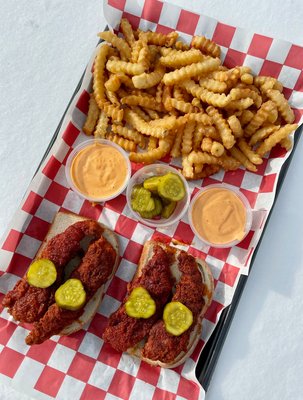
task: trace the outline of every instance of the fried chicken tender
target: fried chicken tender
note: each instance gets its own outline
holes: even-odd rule
[[[64,268],[69,261],[76,256],[81,249],[80,241],[86,236],[91,236],[95,239],[99,238],[103,232],[103,228],[95,221],[80,221],[70,226],[63,232],[53,237],[46,245],[38,258],[45,258],[51,260],[55,265],[57,272],[57,278],[55,283],[49,288],[39,288],[30,286],[27,281],[26,274],[21,280],[16,283],[15,287],[4,296],[2,303],[3,307],[8,307],[8,311],[17,321],[31,323],[39,320],[45,313],[54,300],[54,292],[61,282]]]
[[[172,301],[178,301],[185,305],[192,311],[194,320],[193,326],[179,336],[174,336],[167,332],[163,320],[158,321],[152,328],[149,334],[143,349],[143,356],[153,360],[159,360],[166,363],[172,362],[182,351],[187,351],[187,349],[191,331],[204,304],[203,293],[204,284],[196,263],[195,258],[185,252],[181,252],[178,258],[179,264],[179,268],[181,272],[181,277],[176,287],[175,293],[173,296]]]
[[[104,341],[110,343],[112,347],[118,351],[125,351],[129,348],[134,346],[142,340],[148,333],[154,324],[161,315],[164,306],[173,287],[173,279],[169,268],[170,260],[168,256],[160,246],[156,246],[152,257],[142,270],[141,275],[133,280],[128,287],[128,296],[134,288],[139,286],[143,287],[150,293],[156,304],[156,313],[148,319],[130,317],[126,314],[124,304],[128,298],[124,299],[124,303],[120,306],[118,310],[111,315],[109,319],[108,325],[105,330],[102,337]]]
[[[104,284],[112,273],[117,255],[111,244],[102,237],[90,245],[81,263],[72,274],[71,278],[80,279],[86,292],[86,304],[103,283]],[[39,344],[50,338],[52,336],[58,334],[67,326],[72,322],[78,319],[83,314],[84,306],[78,310],[72,311],[61,308],[54,302],[48,309],[44,315],[39,321],[34,323],[34,327],[27,337],[26,342],[28,345]]]

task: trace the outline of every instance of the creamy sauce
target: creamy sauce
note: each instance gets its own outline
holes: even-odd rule
[[[128,171],[126,161],[121,153],[113,147],[102,143],[95,143],[82,149],[74,158],[71,165],[71,178],[74,184],[81,193],[91,198],[100,199],[108,197],[118,192],[125,182]]]
[[[195,202],[192,209],[192,221],[195,228],[201,237],[214,244],[225,244],[235,240],[240,240],[245,236],[246,214],[246,209],[243,203],[236,194],[229,190],[222,188],[211,188],[200,195]]]

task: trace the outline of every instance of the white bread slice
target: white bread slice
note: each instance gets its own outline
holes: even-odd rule
[[[151,360],[142,356],[142,349],[145,343],[145,339],[134,347],[127,350],[128,353],[136,356],[148,363],[155,366],[159,366],[165,368],[174,368],[185,362],[188,357],[192,354],[199,340],[202,329],[202,321],[206,311],[211,303],[214,291],[214,280],[210,269],[204,260],[196,258],[197,266],[202,276],[202,280],[205,286],[203,292],[204,305],[200,312],[195,326],[190,335],[187,351],[180,353],[176,359],[170,363],[164,363],[159,360]],[[153,255],[153,250],[155,245],[159,245],[166,251],[174,254],[174,262],[169,266],[172,274],[176,280],[176,284],[180,279],[181,273],[178,267],[178,263],[177,258],[181,251],[177,248],[169,246],[161,242],[153,241],[147,241],[145,244],[141,255],[136,273],[133,279],[140,276],[143,268]]]
[[[49,240],[58,234],[63,232],[71,225],[77,222],[82,221],[89,220],[89,218],[83,217],[73,213],[65,211],[59,211],[56,215],[45,238],[38,251],[35,258],[39,258],[39,256]],[[84,311],[80,318],[76,320],[71,324],[64,328],[60,333],[60,335],[68,335],[82,329],[83,325],[90,321],[96,313],[103,296],[106,284],[100,287],[94,295],[84,307]],[[104,230],[102,235],[113,247],[116,251],[117,257],[111,274],[107,282],[111,280],[115,273],[119,262],[119,243],[116,234],[103,224],[99,223]]]

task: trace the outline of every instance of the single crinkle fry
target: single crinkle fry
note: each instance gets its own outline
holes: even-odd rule
[[[256,166],[252,163],[240,149],[235,146],[229,150],[232,156],[241,163],[244,167],[250,171],[254,172],[258,171],[257,170]]]
[[[228,111],[234,111],[239,110],[239,111],[248,109],[249,107],[253,105],[254,102],[252,98],[244,98],[237,100],[233,100],[229,102],[228,103],[224,108]],[[230,96],[229,99],[230,101]]]
[[[102,109],[107,116],[111,118],[114,122],[121,122],[123,118],[124,110],[108,102],[106,102],[102,104]]]
[[[273,148],[273,147],[284,139],[288,137],[290,133],[297,129],[298,125],[296,124],[287,124],[271,134],[268,138],[266,138],[262,144],[258,147],[256,152],[262,157]]]
[[[194,179],[194,170],[193,163],[189,161],[189,160],[188,156],[184,156],[182,160],[182,166],[183,168],[182,173],[185,178],[190,180],[193,179]]]
[[[218,131],[214,126],[204,126],[203,132],[204,134],[204,136],[212,138],[212,139],[217,141],[222,142],[222,139],[219,132]]]
[[[261,91],[265,93],[266,91],[270,89],[274,89],[279,91],[282,92],[283,90],[283,85],[276,79],[272,77],[266,76],[255,76],[254,79],[254,85],[259,88],[260,88]]]
[[[151,150],[144,153],[139,153],[131,152],[129,156],[130,160],[134,162],[149,164],[164,157],[167,153],[168,154],[171,148],[173,140],[173,136],[168,136],[167,138],[159,140],[159,144],[157,148]]]
[[[200,99],[196,98],[193,98],[191,103],[194,107],[198,107],[200,112],[203,111],[202,105]]]
[[[175,138],[170,152],[171,156],[175,158],[180,156],[181,154],[181,147],[182,139],[184,128],[183,126],[179,126],[177,129],[175,136]]]
[[[204,135],[204,132],[205,128],[203,124],[199,123],[197,123],[196,126],[193,136],[193,149],[197,151],[201,147],[201,143]]]
[[[210,106],[205,110],[212,119],[214,124],[218,130],[221,136],[222,140],[223,143],[226,149],[230,149],[235,143],[235,139],[229,126],[226,121],[223,117],[218,110],[211,106]]]
[[[280,145],[288,151],[291,150],[293,143],[290,137],[286,137],[280,141]]]
[[[220,56],[221,50],[220,52],[220,47],[213,41],[209,39],[208,39],[204,36],[194,36],[192,40],[191,45],[193,47],[201,50],[202,52],[215,58]]]
[[[108,134],[107,137],[108,140],[110,140],[115,143],[122,147],[124,150],[134,152],[132,151],[136,151],[136,143],[132,141],[118,135],[110,134]]]
[[[94,132],[94,136],[98,138],[105,138],[107,133],[108,123],[109,119],[105,113],[101,109],[98,121]]]
[[[137,63],[143,65],[144,69],[144,70],[148,70],[148,69],[150,65],[150,57],[149,48],[146,41],[142,37],[140,33],[139,38],[139,39],[142,43],[142,45],[138,55],[138,58]]]
[[[239,68],[236,68],[228,69],[225,67],[220,66],[216,71],[212,72],[211,76],[212,78],[221,82],[227,82],[227,81],[231,82],[236,83],[237,81],[240,77],[240,72]]]
[[[138,75],[132,77],[132,80],[135,87],[140,89],[144,89],[152,87],[158,84],[162,79],[165,73],[165,68],[158,63],[157,63],[155,68],[153,72],[149,73],[145,73]]]
[[[173,85],[189,78],[201,75],[214,70],[220,65],[220,59],[208,58],[203,61],[191,64],[180,68],[170,72],[164,74],[163,81],[165,85]]]
[[[238,88],[233,88],[230,92],[229,97],[230,95],[231,100],[237,100],[245,98],[251,98],[258,109],[261,106],[262,102],[262,97],[255,91],[248,88],[242,88],[236,87]]]
[[[278,92],[280,90],[270,89],[266,91],[266,95],[275,103],[279,111],[286,122],[290,124],[295,120],[295,116],[293,111],[282,93]]]
[[[200,112],[196,113],[189,113],[184,115],[187,121],[195,121],[204,125],[211,125],[212,123],[212,119],[204,112]]]
[[[149,58],[150,66],[152,66],[157,62],[160,55],[159,54],[159,50],[158,46],[154,45],[148,45],[149,53]]]
[[[258,154],[254,152],[247,142],[242,138],[237,143],[239,148],[243,153],[252,163],[257,165],[262,164],[263,160],[262,159]]]
[[[94,96],[99,108],[102,108],[102,104],[106,101],[105,95],[104,80],[105,82],[104,74],[105,66],[107,58],[110,53],[110,47],[106,44],[101,45],[95,60],[94,67],[93,82],[93,86]]]
[[[173,109],[171,102],[171,87],[169,86],[164,86],[162,94],[162,102],[164,106],[165,110],[170,111],[174,110]]]
[[[202,151],[210,153],[215,156],[218,157],[219,157],[223,155],[225,151],[224,146],[220,143],[208,137],[204,137],[202,140],[201,147]]]
[[[174,45],[174,48],[178,50],[181,50],[186,51],[190,49],[190,45],[187,44],[182,42],[183,41],[176,41]]]
[[[126,139],[130,140],[137,144],[142,148],[146,147],[145,146],[145,140],[144,136],[135,130],[119,125],[112,124],[112,132],[120,136],[122,136]]]
[[[211,149],[212,147],[213,141],[212,139],[208,137],[204,137],[202,140],[201,145],[201,149],[204,153],[205,152],[211,153]]]
[[[177,118],[173,115],[168,115],[170,116],[165,116],[156,120],[150,121],[149,125],[152,127],[160,127],[165,129],[170,130],[174,129],[177,125]]]
[[[245,109],[247,110],[242,110],[241,114],[238,118],[240,122],[242,127],[243,127],[249,123],[254,116],[256,114],[250,110],[249,110]]]
[[[141,106],[145,108],[149,108],[154,110],[157,111],[161,111],[163,110],[162,106],[158,103],[156,101],[154,97],[149,97],[141,95],[128,95],[130,96],[126,96],[121,99],[121,104],[126,104],[132,106]]]
[[[129,46],[124,39],[120,38],[116,35],[110,31],[105,31],[98,34],[99,37],[104,40],[111,44],[118,49],[119,53],[120,51],[121,59],[124,61],[129,61],[131,58],[131,50]]]
[[[144,134],[149,136],[153,136],[159,138],[163,138],[167,136],[169,132],[167,129],[157,126],[152,126],[147,122],[146,122],[135,112],[131,110],[127,109],[126,108],[124,113],[126,122],[133,126],[136,130]]]
[[[97,122],[99,117],[100,111],[93,94],[90,95],[88,114],[86,120],[83,126],[83,132],[87,135],[91,135],[94,131]]]
[[[178,37],[178,33],[176,32],[170,32],[170,33],[166,35],[158,32],[153,32],[150,31],[146,32],[142,32],[143,37],[145,38],[148,44],[151,44],[159,46],[163,46],[172,47],[176,41]]]
[[[132,80],[129,76],[124,73],[120,72],[121,73],[114,74],[117,76],[121,83],[125,85],[125,87],[130,89],[134,89],[134,86]]]
[[[257,130],[250,138],[249,143],[250,146],[253,146],[260,141],[261,141],[266,138],[272,133],[277,130],[280,129],[280,125],[266,125]]]
[[[134,45],[135,41],[135,39],[132,27],[128,20],[126,18],[122,18],[121,20],[120,27],[123,34],[127,43],[132,47]]]
[[[105,91],[107,99],[114,105],[118,107],[120,107],[120,103],[116,93],[112,91],[106,89]]]
[[[115,92],[120,88],[122,81],[120,80],[118,75],[112,74],[111,74],[109,78],[105,83],[105,88],[110,91]]]
[[[213,141],[211,149],[211,154],[217,157],[219,157],[223,156],[225,152],[225,148],[224,147],[220,142],[214,141]]]
[[[232,157],[226,156],[225,154],[219,157],[216,157],[205,152],[199,151],[192,151],[188,156],[188,161],[192,164],[200,164],[198,163],[207,164],[215,164],[219,165],[225,169],[226,170],[234,170],[238,168],[240,164],[237,160]]]
[[[277,108],[273,108],[269,113],[267,120],[268,122],[273,124],[277,121],[278,117],[278,112]]]
[[[133,63],[137,63],[140,51],[143,45],[141,40],[136,40],[132,47],[131,56],[131,62]]]
[[[247,136],[251,136],[267,119],[271,111],[275,108],[275,104],[271,101],[268,101],[262,104],[262,105],[254,116],[249,123],[245,128],[245,135]]]
[[[242,82],[246,84],[253,84],[254,78],[252,74],[248,73],[245,73],[240,77],[241,81]]]
[[[233,134],[236,138],[242,137],[243,135],[243,130],[240,121],[235,115],[232,115],[227,118],[227,122]]]
[[[138,75],[142,74],[145,70],[144,66],[142,64],[136,63],[132,63],[124,61],[118,60],[108,60],[106,64],[106,66],[107,70],[113,73],[117,73],[121,72],[125,73],[129,75]]]
[[[220,170],[220,166],[218,165],[211,165],[203,164],[203,168],[201,172],[198,173],[194,173],[194,179],[203,179],[210,176],[215,174]]]
[[[159,62],[164,66],[171,68],[178,68],[195,63],[202,61],[205,57],[201,52],[200,50],[196,49],[191,49],[187,51],[175,50],[170,51],[167,55],[160,57]]]
[[[170,100],[172,107],[173,107],[180,111],[184,113],[193,113],[201,111],[190,103],[188,103],[182,100],[178,100],[174,98],[171,98]]]
[[[192,149],[193,145],[193,136],[196,124],[195,121],[189,121],[186,125],[184,129],[182,140],[181,152],[182,156],[187,156],[185,155],[189,154]]]
[[[222,82],[212,78],[206,77],[202,78],[199,81],[200,86],[206,88],[206,89],[216,93],[223,93],[227,90],[227,86],[226,82]]]
[[[151,121],[151,117],[143,110],[138,106],[131,106],[131,110],[138,114],[145,122],[147,122]]]
[[[161,103],[162,102],[163,90],[163,86],[164,86],[163,82],[161,82],[157,85],[155,98],[157,102],[157,103]]]
[[[224,94],[222,94],[214,93],[206,89],[201,87],[192,80],[184,80],[186,81],[179,82],[179,85],[184,88],[184,89],[195,97],[196,97],[202,100],[202,102],[221,108],[226,106],[232,101],[229,97]]]

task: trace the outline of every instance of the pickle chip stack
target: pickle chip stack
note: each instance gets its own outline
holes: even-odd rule
[[[135,185],[132,191],[131,198],[131,205],[134,211],[138,212],[142,218],[151,219],[158,217],[167,219],[172,215],[178,202],[184,198],[185,194],[185,187],[180,177],[176,174],[170,172],[161,176],[156,176],[148,178],[140,185]]]

